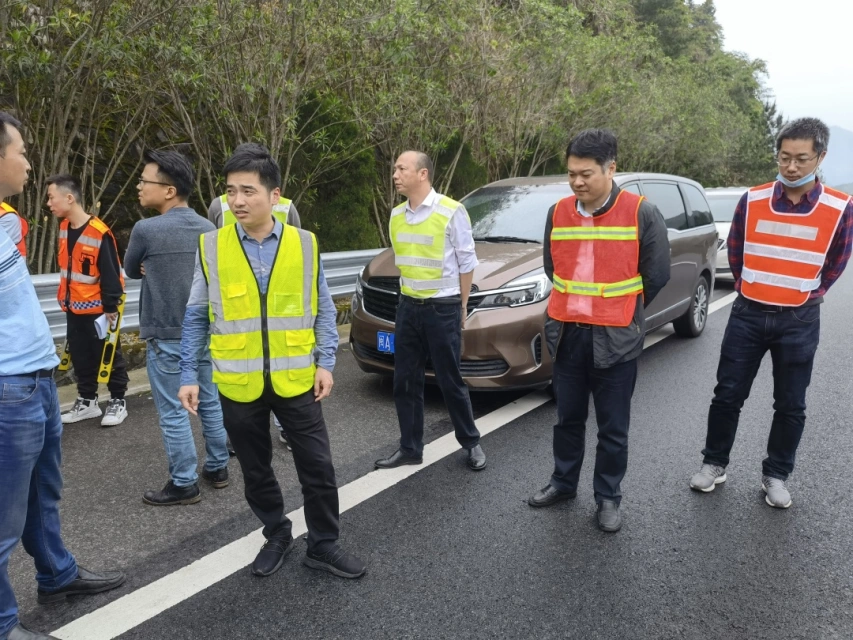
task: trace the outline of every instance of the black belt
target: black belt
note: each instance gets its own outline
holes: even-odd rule
[[[461,305],[461,296],[449,296],[438,298],[414,298],[410,296],[401,295],[402,300],[415,305],[448,305],[452,304],[457,305]]]
[[[572,327],[576,327],[582,329],[592,329],[593,325],[586,323],[572,322],[568,322],[565,324]]]
[[[755,310],[766,313],[779,313],[788,312],[798,308],[800,308],[795,306],[789,306],[769,305],[751,300],[741,295],[740,300],[748,307]],[[800,307],[812,306],[820,303],[821,297],[809,300]]]
[[[29,373],[21,374],[22,376],[29,377],[37,378],[53,377],[56,370],[54,367],[50,369],[44,369]]]

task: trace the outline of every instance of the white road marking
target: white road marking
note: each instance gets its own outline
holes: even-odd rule
[[[251,533],[213,552],[186,566],[69,623],[50,634],[64,640],[110,640],[138,626],[251,564],[264,541],[260,528]],[[455,438],[455,434],[451,432],[425,446],[422,465],[401,467],[394,469],[373,471],[339,489],[340,513],[349,510],[457,451],[461,448]],[[475,424],[483,437],[550,401],[552,397],[542,392],[533,392],[478,419]],[[286,514],[293,523],[292,536],[297,537],[307,533],[303,507]],[[647,336],[644,345],[644,350],[673,334],[671,327],[667,326]],[[737,294],[733,292],[709,305],[709,316],[733,301]]]

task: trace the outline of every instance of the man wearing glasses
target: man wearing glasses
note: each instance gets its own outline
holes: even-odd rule
[[[779,169],[776,181],[750,189],[738,202],[728,239],[728,254],[738,296],[733,305],[721,348],[716,387],[709,411],[703,466],[690,480],[691,489],[707,493],[724,481],[741,411],[765,353],[769,350],[773,361],[774,411],[762,473],[762,486],[768,506],[788,509],[793,502],[785,483],[794,466],[795,456],[805,425],[805,397],[819,340],[820,308],[824,295],[842,273],[850,257],[853,238],[853,206],[849,195],[822,185],[815,174],[827,152],[829,130],[822,121],[806,117],[786,124],[777,137],[776,146]]]

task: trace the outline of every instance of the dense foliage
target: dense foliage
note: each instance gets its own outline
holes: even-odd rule
[[[564,148],[572,133],[589,126],[609,126],[620,136],[619,169],[671,172],[689,176],[708,186],[761,182],[773,173],[771,138],[780,120],[762,92],[763,63],[724,51],[712,1],[650,0],[174,0],[6,0],[0,8],[0,108],[15,111],[25,122],[34,174],[29,190],[14,202],[31,221],[30,259],[33,272],[53,270],[56,224],[45,208],[44,178],[55,172],[72,172],[83,179],[86,205],[115,227],[122,245],[133,222],[143,215],[134,197],[142,149],[183,145],[195,159],[199,177],[191,203],[200,211],[222,190],[221,165],[234,146],[249,139],[265,142],[281,162],[286,195],[296,201],[306,227],[317,232],[324,252],[387,245],[385,227],[395,196],[390,174],[394,157],[407,148],[421,148],[438,159],[436,187],[457,198],[488,180],[511,176],[561,172]]]

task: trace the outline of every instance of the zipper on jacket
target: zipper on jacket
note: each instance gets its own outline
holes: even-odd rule
[[[263,363],[264,371],[263,371],[265,379],[270,378],[270,352],[268,336],[267,298],[267,292],[263,292],[261,295],[261,320],[262,342],[264,365]],[[270,283],[268,281],[267,290],[268,291]]]

